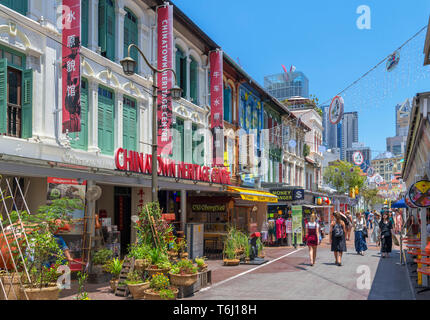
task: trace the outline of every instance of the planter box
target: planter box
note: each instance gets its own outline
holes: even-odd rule
[[[178,293],[178,299],[180,299],[191,296],[196,292],[197,292],[202,288],[206,287],[211,284],[211,270],[209,270],[202,272],[198,273],[198,277],[197,282],[190,286],[186,287],[178,287],[179,292]]]

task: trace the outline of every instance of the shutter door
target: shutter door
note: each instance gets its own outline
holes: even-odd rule
[[[113,154],[114,152],[114,115],[113,100],[111,100],[109,104],[106,105],[105,112],[105,139],[106,137],[105,144],[105,153],[108,154]]]
[[[114,151],[114,94],[109,90],[103,88],[99,88],[98,127],[98,145],[101,150],[103,154],[107,154],[112,155]]]
[[[89,13],[89,6],[88,1],[90,0],[81,0],[81,45],[87,47],[88,45],[88,29],[89,21],[88,17]]]
[[[130,150],[137,151],[137,114],[136,109],[131,106],[124,104],[123,113],[123,139],[124,149]]]
[[[106,43],[106,51],[107,49],[106,57],[111,60],[114,61],[115,57],[115,11],[114,7],[109,4],[107,4],[106,9],[106,38],[107,36]]]
[[[71,142],[71,146],[78,149],[87,150],[88,144],[88,83],[85,79],[81,79],[81,95],[80,99],[81,103],[81,132],[77,133],[71,133],[70,135],[73,139]],[[77,140],[73,140],[77,137],[80,138]]]
[[[99,45],[101,48],[101,53],[106,52],[106,38],[107,34],[106,23],[106,0],[99,0],[98,22],[99,24],[98,33],[99,41]]]
[[[6,134],[7,132],[7,60],[5,59],[0,59],[0,134]]]
[[[22,135],[21,133],[22,138],[32,138],[32,119],[33,121],[32,112],[32,104],[33,82],[33,69],[28,69],[23,72],[23,92],[21,118],[22,124],[21,129],[22,127]]]

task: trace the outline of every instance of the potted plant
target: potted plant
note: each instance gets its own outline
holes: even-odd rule
[[[187,248],[187,243],[185,237],[181,238],[178,238],[177,242],[178,250],[180,254],[180,258],[183,259],[188,257],[188,253],[186,252]]]
[[[257,248],[258,252],[258,256],[259,258],[263,258],[265,257],[264,250],[264,246],[260,238],[259,237],[256,241]]]
[[[208,265],[205,261],[205,257],[200,257],[202,258],[195,258],[195,262],[198,268],[198,271],[201,272],[205,272],[207,269]]]
[[[29,239],[30,251],[30,257],[25,258],[28,269],[31,282],[24,285],[24,289],[22,295],[30,300],[58,300],[60,289],[57,285],[57,281],[60,276],[57,272],[57,268],[64,263],[65,257],[56,240],[50,231],[46,229],[44,231],[40,230],[31,234],[31,239]]]
[[[143,299],[144,297],[144,291],[149,288],[149,281],[145,281],[141,272],[135,270],[135,271],[131,272],[127,275],[127,279],[125,282],[127,285],[130,292],[133,297],[133,299]]]
[[[91,283],[99,283],[108,282],[110,279],[109,275],[106,271],[104,267],[113,256],[112,250],[104,248],[93,253],[92,258],[92,264],[89,275],[88,280]]]
[[[236,266],[240,264],[240,259],[237,259],[236,252],[236,248],[228,244],[227,243],[224,249],[224,260],[223,258],[224,265],[229,266]]]
[[[170,286],[169,278],[165,274],[157,273],[152,276],[150,281],[149,288],[145,290],[145,300],[176,300],[179,291],[177,288]]]
[[[143,271],[148,267],[150,263],[149,250],[151,250],[150,246],[146,244],[140,244],[136,243],[129,246],[129,252],[128,256],[134,258],[135,260],[134,264],[134,268],[139,271]]]
[[[176,286],[190,286],[197,282],[197,278],[198,276],[197,271],[197,267],[193,265],[192,261],[186,259],[182,259],[175,265],[171,269],[169,273],[171,283]]]
[[[157,248],[153,248],[149,250],[150,262],[150,266],[146,269],[147,273],[148,271],[149,277],[157,273],[161,273],[167,275],[171,267],[171,263],[170,263],[166,254],[161,250]]]
[[[84,291],[84,285],[88,277],[88,274],[84,272],[83,274],[80,270],[77,275],[78,277],[78,294],[76,298],[76,300],[90,300],[90,299],[87,292]]]
[[[106,263],[104,267],[105,271],[111,274],[112,275],[112,279],[110,282],[111,289],[115,292],[116,288],[118,285],[119,277],[122,269],[123,263],[124,262],[118,259],[120,258],[113,258]]]

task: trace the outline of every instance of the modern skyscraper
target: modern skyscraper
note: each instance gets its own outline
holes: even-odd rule
[[[346,149],[352,148],[352,144],[358,142],[358,112],[345,112],[342,119],[342,135],[341,142],[342,140],[341,149],[341,160],[346,160]]]
[[[411,107],[409,99],[406,99],[403,103],[395,106],[396,117],[396,136],[392,137],[388,137],[386,140],[387,146],[387,151],[391,152],[395,156],[402,155],[405,151],[409,126]]]
[[[264,86],[267,91],[273,96],[279,100],[282,101],[291,97],[298,96],[306,98],[310,97],[309,96],[309,80],[302,72],[298,71],[293,71],[295,72],[281,73],[264,77]]]

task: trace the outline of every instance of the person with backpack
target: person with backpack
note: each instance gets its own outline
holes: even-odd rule
[[[334,252],[335,260],[335,264],[338,266],[342,266],[342,254],[347,251],[345,238],[346,234],[346,224],[342,221],[341,216],[339,212],[335,212],[334,217],[335,215],[335,220],[331,222],[330,231],[330,235],[331,251]]]
[[[367,236],[366,219],[362,216],[360,212],[356,212],[356,220],[354,221],[355,239],[355,249],[357,253],[357,254],[364,255],[363,252],[367,250],[367,246],[365,238]]]

